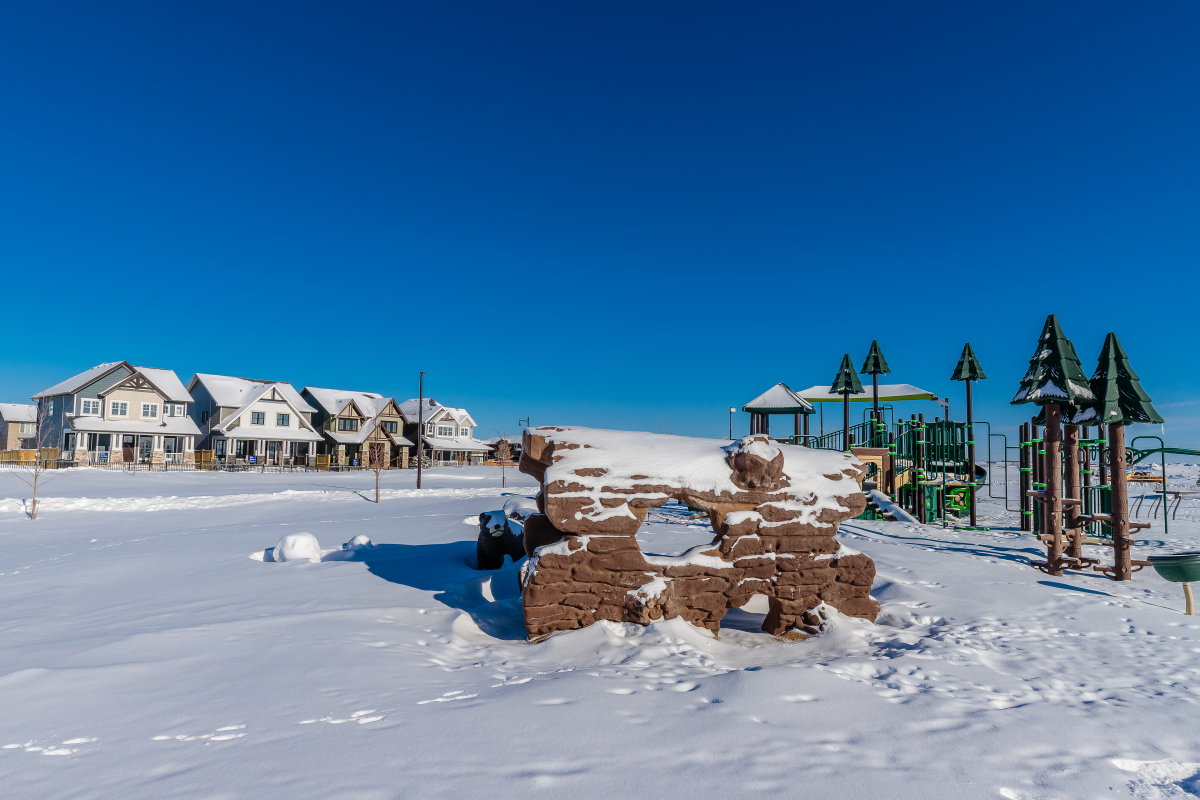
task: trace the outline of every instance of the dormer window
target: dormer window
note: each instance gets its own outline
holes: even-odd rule
[[[461,427],[459,430],[459,434],[461,437],[468,438],[470,437],[470,428],[466,427]]]
[[[435,433],[435,425],[431,423],[426,425],[426,435],[433,436]]]
[[[81,414],[85,416],[98,416],[101,412],[101,401],[97,399],[83,399],[81,402]]]
[[[338,424],[338,430],[351,432],[359,430],[359,420],[350,418],[340,418],[337,420]]]
[[[454,426],[441,426],[440,424],[437,428],[437,436],[444,438],[454,438]]]

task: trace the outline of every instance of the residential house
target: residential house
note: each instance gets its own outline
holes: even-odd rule
[[[137,367],[123,361],[101,364],[34,395],[39,411],[46,410],[42,445],[61,448],[60,458],[73,461],[78,465],[104,463],[190,464],[194,462],[194,446],[199,430],[187,413],[192,398],[172,370]]]
[[[436,463],[450,464],[456,461],[460,454],[472,463],[482,463],[490,450],[487,444],[474,438],[476,423],[464,409],[443,406],[428,397],[422,403],[413,398],[400,404],[400,410],[407,423],[403,434],[413,440],[418,434],[417,430],[418,414],[424,429],[422,433],[426,456]]]
[[[36,406],[31,404],[16,404],[0,403],[0,450],[8,451],[23,449],[30,450],[37,449],[36,438]]]
[[[403,435],[405,420],[395,400],[375,393],[305,387],[301,395],[318,409],[314,422],[325,438],[321,448],[321,454],[331,455],[331,464],[355,466],[368,466],[376,456],[392,467],[408,467],[409,449],[415,444]]]
[[[323,439],[315,428],[312,417],[315,411],[288,383],[198,373],[189,382],[188,389],[195,398],[194,411],[200,431],[201,449],[214,451],[214,458],[254,464],[280,465],[305,461],[315,454],[315,448]]]

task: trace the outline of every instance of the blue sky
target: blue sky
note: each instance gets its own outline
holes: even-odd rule
[[[971,341],[990,378],[977,390],[978,416],[1012,427],[1028,410],[1009,406],[1046,314],[1056,312],[1090,374],[1107,330],[1116,330],[1164,418],[1169,442],[1200,447],[1200,388],[1188,360],[1197,332],[1197,256],[1200,249],[1200,65],[1195,53],[1200,7],[1193,3],[590,3],[212,3],[7,4],[0,12],[0,251],[9,319],[7,345],[0,353],[0,401],[15,401],[99,362],[120,359],[190,375],[197,370],[415,397],[419,369],[439,402],[469,407],[482,429],[517,429],[517,419],[623,428],[722,436],[728,412],[780,380],[796,388],[831,380],[844,352],[859,362],[878,338],[898,380],[961,399],[961,387],[946,380],[965,341]]]

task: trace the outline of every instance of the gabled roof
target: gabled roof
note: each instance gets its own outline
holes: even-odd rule
[[[0,421],[9,422],[36,422],[36,406],[31,404],[20,404],[0,403]]]
[[[450,451],[488,452],[492,449],[487,443],[469,438],[438,438],[422,437],[426,447],[433,450]]]
[[[137,373],[141,373],[167,400],[174,402],[191,402],[192,398],[172,370],[132,366],[127,360],[101,364],[34,395],[32,399],[73,393],[83,388],[95,380],[119,367],[124,366]]]
[[[746,412],[773,413],[811,413],[815,410],[811,404],[783,383],[778,383],[741,408]]]
[[[443,406],[430,398],[425,398],[421,420],[425,422],[435,422],[447,416],[451,418],[458,425],[468,422],[471,427],[477,427],[477,424],[465,409]],[[402,414],[408,422],[414,423],[418,422],[418,399],[410,399],[397,404]]]
[[[285,402],[295,415],[302,431],[316,432],[281,388],[287,384],[269,383],[264,383],[248,389],[240,406],[232,413],[219,423],[214,422],[211,430],[228,434],[231,424],[238,421],[250,411],[251,407],[265,395],[275,389],[279,390],[279,394],[283,397]],[[240,424],[236,428],[249,427]]]
[[[209,374],[196,373],[188,384],[193,387],[197,382],[202,384],[219,407],[240,407],[244,402],[247,394],[262,386],[275,386],[296,411],[312,413],[317,410],[303,399],[289,383],[249,379]]]
[[[379,415],[392,400],[376,393],[326,389],[306,386],[302,391],[312,397],[315,402],[325,411],[332,416],[340,416],[352,401],[365,418],[373,418]]]

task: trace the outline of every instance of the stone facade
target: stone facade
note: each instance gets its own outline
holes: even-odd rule
[[[642,624],[677,616],[717,633],[726,610],[745,605],[756,593],[767,596],[769,607],[763,629],[780,637],[799,638],[824,630],[827,605],[845,614],[874,620],[880,606],[869,594],[876,570],[870,557],[841,546],[834,536],[840,522],[860,514],[867,504],[858,483],[866,468],[852,455],[776,444],[764,435],[746,437],[732,446],[712,440],[572,428],[525,429],[520,470],[540,480],[539,514],[525,522],[524,545],[530,557],[522,572],[524,619],[529,637],[587,626],[601,619]],[[716,538],[677,557],[646,557],[634,538],[648,511],[673,499],[708,513]]]

